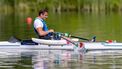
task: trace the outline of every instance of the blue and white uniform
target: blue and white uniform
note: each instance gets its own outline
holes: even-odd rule
[[[46,31],[44,32],[48,31],[48,28],[45,21],[44,20],[40,18],[36,18],[34,22],[34,29],[39,38],[45,39],[49,39],[50,38],[50,34],[49,34],[45,36],[40,36],[36,29],[40,27],[42,27],[43,31]]]

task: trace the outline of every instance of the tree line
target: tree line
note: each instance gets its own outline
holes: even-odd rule
[[[85,12],[99,12],[104,11],[108,12],[110,11],[117,12],[121,12],[122,10],[122,0],[0,0],[0,7],[1,5],[0,11],[3,12],[14,11],[12,12],[16,11],[20,12],[21,10],[22,12],[25,11],[23,12],[27,11],[25,12],[37,11],[41,8],[46,8],[50,10],[50,11],[57,12],[65,12],[70,11]]]

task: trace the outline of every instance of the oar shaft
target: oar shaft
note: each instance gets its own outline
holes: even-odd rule
[[[66,40],[76,46],[79,46],[77,44],[72,41],[68,39],[63,36],[60,37]]]
[[[74,36],[71,35],[72,38],[76,38],[89,41],[90,40],[85,38]]]
[[[60,33],[67,37],[77,38],[83,40],[89,41],[89,39],[84,38],[76,36],[71,35],[68,33]]]

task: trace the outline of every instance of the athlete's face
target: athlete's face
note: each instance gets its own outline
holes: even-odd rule
[[[47,19],[48,17],[48,12],[45,12],[42,14],[41,15],[43,19]]]

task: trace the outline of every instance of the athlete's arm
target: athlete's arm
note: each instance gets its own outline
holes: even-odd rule
[[[42,27],[39,27],[36,29],[38,33],[40,36],[44,36],[51,32],[55,32],[53,31],[55,30],[51,29],[47,31],[43,31]]]

